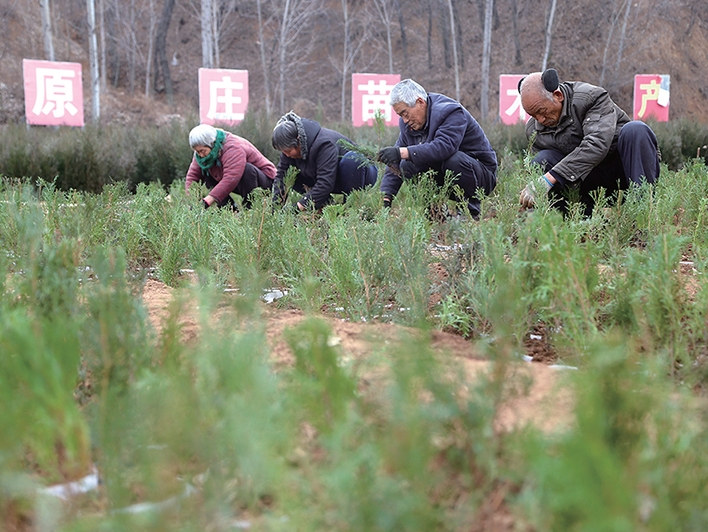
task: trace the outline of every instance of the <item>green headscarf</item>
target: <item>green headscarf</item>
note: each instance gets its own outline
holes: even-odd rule
[[[200,157],[195,151],[195,158],[201,169],[205,171],[211,168],[216,163],[226,135],[226,132],[222,129],[216,128],[216,138],[208,155],[204,157]]]

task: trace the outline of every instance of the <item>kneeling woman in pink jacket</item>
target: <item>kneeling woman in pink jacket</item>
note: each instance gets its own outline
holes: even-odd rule
[[[190,146],[195,152],[186,176],[186,192],[194,182],[204,183],[210,192],[201,200],[205,209],[214,204],[220,207],[227,205],[236,208],[230,193],[234,192],[242,197],[244,207],[250,207],[249,193],[257,188],[270,190],[276,174],[276,167],[254,145],[244,138],[206,124],[200,124],[191,130],[189,137]]]

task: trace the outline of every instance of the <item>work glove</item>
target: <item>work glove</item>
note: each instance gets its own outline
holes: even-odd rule
[[[393,197],[392,195],[387,193],[388,194],[384,194],[383,203],[383,207],[389,209],[391,208],[392,204]]]
[[[396,166],[400,163],[401,159],[400,149],[394,146],[382,148],[378,153],[376,157],[377,161],[381,162],[388,166]]]
[[[535,206],[536,197],[540,194],[548,194],[549,190],[554,186],[547,180],[546,176],[542,176],[532,181],[522,190],[519,200],[521,205],[525,208],[531,208]]]
[[[201,203],[204,209],[207,209],[209,206],[209,204],[203,199],[202,198]]]

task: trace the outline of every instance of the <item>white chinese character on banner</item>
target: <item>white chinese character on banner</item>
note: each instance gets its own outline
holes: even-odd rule
[[[365,122],[376,117],[377,112],[382,114],[387,122],[391,121],[392,109],[388,101],[388,97],[394,85],[388,85],[385,80],[380,80],[377,84],[374,80],[370,80],[365,84],[361,84],[356,88],[361,91],[362,105],[362,121]]]
[[[504,111],[506,115],[510,117],[515,115],[519,116],[520,120],[525,121],[526,119],[526,114],[521,104],[521,99],[520,94],[517,87],[511,89],[507,89],[506,94],[508,96],[514,98],[512,104]]]
[[[75,74],[73,70],[38,68],[36,70],[36,79],[37,91],[35,103],[32,112],[37,115],[44,114],[46,115],[53,111],[53,117],[58,118],[63,117],[66,111],[73,116],[77,114],[78,110],[73,103],[74,97],[72,80],[67,78],[74,78]]]
[[[224,120],[243,120],[246,115],[242,112],[236,112],[234,108],[242,103],[242,97],[234,94],[244,90],[244,84],[240,82],[234,82],[230,76],[224,76],[221,81],[209,81],[209,108],[207,113],[207,117],[213,120],[217,119]],[[217,106],[224,111],[217,111]]]

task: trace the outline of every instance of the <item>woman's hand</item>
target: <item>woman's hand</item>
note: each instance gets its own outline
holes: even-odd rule
[[[214,204],[217,200],[212,196],[210,195],[205,196],[202,201],[206,204],[207,208],[208,207]]]

